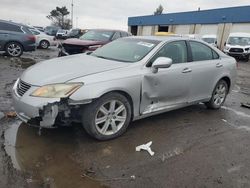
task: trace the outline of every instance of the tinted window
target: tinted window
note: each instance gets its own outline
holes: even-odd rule
[[[129,34],[125,32],[121,32],[121,36],[123,37],[127,37],[128,35]]]
[[[113,37],[112,40],[115,40],[121,37],[121,36],[120,32],[116,32]]]
[[[219,57],[219,55],[213,50],[209,47],[204,44],[197,42],[192,42],[191,40],[190,45],[192,53],[193,61],[202,61],[207,60],[218,59]]]
[[[185,41],[177,41],[166,44],[159,52],[158,50],[157,54],[150,60],[151,64],[147,66],[151,66],[152,63],[159,57],[167,57],[172,59],[173,63],[182,63],[187,62],[187,47]]]
[[[0,30],[10,31],[19,32],[23,32],[20,27],[21,26],[18,26],[16,25],[3,22],[0,22]]]

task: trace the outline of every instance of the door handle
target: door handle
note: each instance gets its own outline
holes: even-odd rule
[[[218,68],[223,67],[223,64],[219,63],[217,63],[216,66]]]
[[[184,68],[182,72],[183,73],[187,73],[192,72],[192,69],[188,68]]]

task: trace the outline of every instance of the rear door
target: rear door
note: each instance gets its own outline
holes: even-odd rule
[[[181,40],[168,43],[159,50],[150,61],[146,72],[143,76],[142,83],[142,93],[140,113],[143,114],[154,112],[165,109],[180,105],[186,104],[188,101],[190,89],[191,81],[191,76],[192,72],[189,70],[187,61],[188,61],[187,45],[185,41]],[[172,59],[173,63],[171,67],[159,69],[157,73],[152,73],[151,68],[151,64],[159,57],[168,57]]]
[[[0,50],[4,50],[5,45],[6,43],[9,39],[9,33],[7,27],[8,29],[7,25],[8,27],[7,23],[3,22],[0,21]]]
[[[211,98],[212,93],[219,75],[222,75],[223,69],[223,63],[218,54],[209,46],[203,43],[195,41],[189,41],[189,50],[192,55],[192,62],[189,62],[189,66],[192,71],[192,79],[190,91],[190,95],[189,102],[198,101]]]

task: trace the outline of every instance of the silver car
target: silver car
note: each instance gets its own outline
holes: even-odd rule
[[[82,54],[48,60],[37,64],[27,69],[14,85],[13,90],[14,107],[19,118],[31,125],[37,125],[41,128],[53,128],[64,125],[69,125],[73,122],[81,122],[87,133],[99,140],[108,140],[119,136],[124,133],[130,122],[143,118],[175,109],[202,102],[208,107],[214,109],[220,108],[223,104],[229,91],[234,87],[236,75],[236,61],[215,48],[201,41],[179,37],[173,37],[129,37],[120,39],[108,44],[92,53]]]

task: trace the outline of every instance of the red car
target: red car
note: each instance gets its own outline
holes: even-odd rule
[[[62,43],[59,47],[59,52],[58,56],[63,56],[70,55],[87,52],[89,51],[93,51],[102,46],[110,42],[119,38],[130,36],[131,36],[131,34],[127,32],[118,30],[113,30],[95,29],[91,29],[93,30],[89,30],[78,39],[68,39],[62,42]]]

